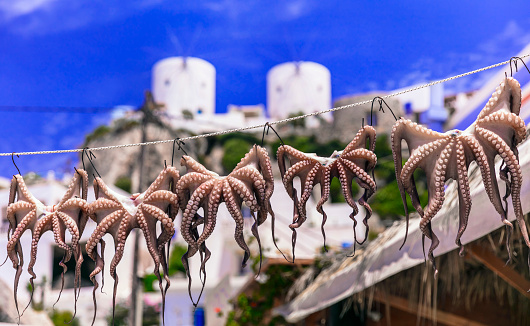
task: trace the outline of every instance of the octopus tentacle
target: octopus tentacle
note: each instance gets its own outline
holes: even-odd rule
[[[165,311],[165,299],[167,291],[170,285],[167,262],[165,258],[165,246],[171,239],[175,232],[175,229],[173,223],[174,217],[167,216],[164,211],[158,207],[144,202],[141,207],[141,209],[145,216],[150,218],[149,220],[144,222],[144,226],[142,229],[147,242],[147,238],[150,238],[148,248],[152,245],[153,249],[149,249],[154,262],[155,262],[155,274],[158,279],[162,297],[162,311]],[[162,232],[158,238],[156,238],[156,221],[161,221]],[[166,282],[166,286],[164,288],[160,277],[159,270],[160,265],[162,266],[164,273],[164,278]],[[152,198],[158,192],[154,192],[151,196]],[[156,244],[158,250],[153,250]],[[176,203],[176,195],[172,194],[175,199]]]
[[[8,252],[14,263],[19,279],[21,263],[17,263],[21,253],[20,237],[25,230],[30,229],[32,233],[32,241],[31,256],[28,271],[31,275],[30,282],[32,289],[30,300],[24,311],[28,308],[32,301],[34,280],[36,276],[33,269],[36,262],[38,242],[43,233],[49,230],[53,231],[55,241],[59,247],[65,249],[65,255],[60,264],[63,268],[61,278],[64,285],[64,273],[67,267],[64,263],[68,261],[78,244],[81,231],[77,225],[86,218],[87,206],[86,202],[87,176],[86,171],[80,169],[73,177],[65,194],[57,205],[45,206],[30,193],[22,177],[18,175],[13,177],[10,192],[10,202],[7,211],[10,224],[10,231],[14,230],[12,236],[8,238]],[[76,268],[76,272],[74,280],[74,293],[77,300],[77,291],[80,268]],[[65,233],[67,227],[72,235],[72,246],[65,243]],[[76,263],[79,258],[76,254]]]
[[[54,305],[58,302],[61,296],[62,292],[64,288],[64,276],[67,271],[67,267],[66,263],[70,260],[73,252],[72,248],[65,242],[64,236],[64,226],[60,223],[58,219],[52,219],[52,229],[54,234],[54,238],[56,243],[61,249],[66,250],[62,260],[58,263],[63,269],[61,273],[61,286],[58,297]]]
[[[420,224],[420,228],[425,235],[430,239],[429,234],[425,232],[426,226],[441,208],[445,197],[444,194],[444,189],[446,178],[446,170],[449,163],[448,160],[452,151],[452,147],[448,147],[444,148],[436,162],[433,174],[437,176],[427,179],[430,181],[429,188],[434,190],[434,194],[429,194],[429,202],[425,213],[422,217]]]
[[[251,230],[256,239],[258,243],[258,248],[260,256],[260,270],[261,268],[262,252],[261,243],[257,227],[259,223],[254,215],[254,212],[259,211],[260,208],[256,199],[250,190],[246,187],[242,181],[233,177],[226,177],[229,184],[235,191],[244,202],[250,209],[252,217],[254,218],[255,222],[252,227]]]
[[[33,222],[36,217],[36,209],[34,209],[24,216],[20,222],[16,226],[7,245],[7,251],[9,257],[13,263],[13,268],[17,268],[21,263],[19,262],[17,244],[19,244],[20,238],[24,232],[24,231],[28,229],[30,223],[35,223]]]
[[[528,233],[522,212],[520,196],[520,192],[522,181],[521,169],[515,154],[499,135],[477,126],[476,131],[477,133],[489,148],[494,150],[500,155],[511,175],[511,185],[512,202],[514,206],[515,216],[516,218],[527,246],[530,246],[530,242],[528,237]],[[494,174],[494,170],[490,168],[492,175],[492,180],[495,199],[500,203],[500,196],[496,178]],[[508,248],[510,245],[510,238],[512,227],[510,222],[508,235],[506,240]],[[495,156],[491,154],[488,158],[488,164],[493,167]],[[501,217],[505,222],[507,209],[503,209],[505,213]]]
[[[186,155],[183,155],[181,161],[181,165],[186,167],[187,171],[187,173],[194,172],[195,172],[213,177],[217,177],[219,175],[216,173],[206,169],[203,165],[197,162],[192,158]]]
[[[241,249],[245,252],[242,263],[242,267],[245,267],[248,260],[250,256],[250,250],[248,246],[245,241],[243,233],[244,223],[244,219],[240,209],[241,205],[241,199],[236,197],[228,181],[226,179],[223,183],[223,196],[226,202],[226,206],[229,212],[234,220],[236,224],[235,232],[234,237],[237,243]]]
[[[163,225],[161,233],[157,240],[159,251],[161,250],[161,246],[165,245],[172,237],[175,231],[173,224],[173,222],[178,212],[178,198],[175,193],[165,190],[159,190],[154,192],[143,202],[142,206],[146,205],[151,207],[154,209],[152,217],[157,218]],[[164,212],[169,206],[170,210],[170,214],[169,215]]]
[[[347,204],[353,209],[353,212],[349,214],[350,219],[354,222],[353,233],[354,231],[354,239],[357,243],[356,229],[355,229],[357,222],[354,217],[358,214],[358,208],[354,200],[351,195],[352,191],[351,184],[352,179],[348,175],[345,168],[340,164],[337,165],[338,171],[338,176],[341,183],[342,191]]]
[[[107,233],[107,231],[119,222],[119,218],[124,214],[123,210],[118,210],[108,215],[101,221],[97,224],[95,231],[91,235],[86,245],[86,251],[89,257],[96,261],[97,254],[96,247],[98,243],[102,241],[102,237]],[[92,203],[95,204],[96,202]]]
[[[21,246],[21,245],[18,241],[15,245],[15,249],[17,257],[17,263],[19,260],[19,262],[15,268],[16,270],[14,281],[14,299],[18,317],[18,322],[20,325],[20,319],[21,315],[19,311],[18,302],[18,286],[19,282],[22,272],[22,268],[24,263],[23,256],[23,252]]]
[[[191,196],[183,213],[181,223],[181,232],[183,239],[187,242],[190,247],[189,252],[196,252],[199,246],[197,242],[198,239],[194,239],[191,233],[191,226],[193,219],[201,204],[202,206],[206,206],[205,202],[208,196],[215,184],[215,180],[209,180],[202,184],[195,190]],[[190,258],[193,255],[189,255]],[[205,213],[206,216],[206,210]]]
[[[229,176],[237,179],[245,183],[246,187],[250,188],[254,193],[259,203],[260,209],[258,213],[259,226],[267,219],[268,208],[266,194],[266,189],[265,180],[256,168],[249,166],[246,167],[243,167],[230,173]]]
[[[511,187],[512,201],[517,221],[526,244],[530,247],[530,241],[523,214],[520,199],[520,193],[522,182],[522,176],[521,169],[515,154],[500,136],[489,131],[486,131],[478,126],[476,129],[479,134],[491,142],[497,152],[501,157],[506,165],[506,167],[509,171],[511,176]]]
[[[150,228],[145,230],[149,232],[154,232],[156,227],[155,223],[157,221],[161,222],[162,229],[161,237],[155,238],[156,234],[153,234],[152,239],[156,239],[156,241],[152,243],[156,244],[159,253],[160,253],[165,244],[169,241],[174,234],[175,230],[172,219],[166,215],[164,211],[158,207],[144,203],[142,206],[142,208],[144,215],[150,217],[153,222],[155,222]]]
[[[346,173],[348,182],[351,186],[351,182],[354,176],[357,179],[357,183],[363,188],[365,189],[365,193],[363,195],[358,201],[360,205],[364,207],[366,213],[364,218],[363,223],[365,227],[365,231],[364,240],[360,242],[356,241],[360,244],[363,244],[368,238],[369,229],[368,225],[368,221],[372,214],[372,209],[368,204],[366,200],[375,192],[376,186],[375,181],[362,169],[354,163],[350,161],[341,159],[341,162],[343,165],[350,173]]]
[[[322,183],[320,183],[322,196],[316,206],[317,211],[322,215],[321,231],[323,236],[324,248],[327,252],[326,243],[326,237],[324,229],[324,225],[327,220],[327,215],[323,209],[323,205],[329,198],[330,194],[331,174],[329,168],[324,171]]]
[[[324,225],[327,219],[327,215],[323,209],[323,204],[328,200],[330,183],[334,177],[338,177],[347,203],[353,208],[350,217],[354,223],[354,237],[357,242],[355,231],[356,220],[355,216],[359,212],[352,193],[352,181],[354,180],[365,189],[365,193],[359,202],[366,208],[367,214],[363,222],[367,226],[367,221],[371,213],[371,209],[366,201],[375,191],[375,183],[366,171],[372,170],[375,166],[377,160],[373,151],[375,147],[375,129],[370,126],[364,126],[356,135],[343,151],[334,151],[330,157],[320,157],[315,154],[306,154],[284,145],[278,149],[278,160],[283,182],[288,194],[294,202],[293,223],[289,226],[293,231],[292,241],[293,247],[293,257],[296,240],[296,233],[295,228],[299,227],[306,219],[306,204],[316,184],[321,184],[322,197],[317,204],[317,210],[323,217],[321,228],[325,244],[325,238]],[[297,197],[297,191],[292,184],[295,177],[299,177],[301,181],[300,198]],[[287,157],[291,166],[287,170],[285,162]]]
[[[368,164],[367,165],[366,169],[368,170],[372,170],[375,166],[377,162],[377,157],[375,153],[367,149],[363,148],[358,148],[347,153],[343,153],[340,157],[340,159],[344,160],[349,159],[355,159],[362,158],[366,160]]]
[[[30,261],[28,265],[28,271],[31,276],[29,281],[31,286],[30,303],[31,303],[33,297],[34,287],[34,280],[36,279],[36,275],[33,269],[36,263],[37,253],[37,246],[41,236],[45,232],[51,229],[50,224],[51,219],[53,215],[46,215],[40,220],[37,223],[33,232],[31,248]]]
[[[306,208],[306,204],[310,197],[314,186],[317,181],[318,183],[318,173],[321,169],[321,165],[317,163],[310,169],[306,176],[301,179],[301,193],[298,205],[299,219],[288,226],[292,228],[297,228],[301,226],[305,221],[307,217]]]
[[[115,247],[115,253],[111,262],[110,267],[110,276],[114,279],[113,294],[113,298],[112,302],[113,304],[112,315],[114,321],[117,289],[119,278],[116,272],[117,267],[123,256],[124,252],[125,243],[128,236],[130,232],[129,223],[129,218],[127,217],[122,219],[121,223],[114,241]],[[137,275],[133,275],[134,278]]]
[[[467,226],[471,207],[471,198],[468,177],[467,164],[465,160],[464,149],[462,141],[458,140],[456,150],[458,181],[459,209],[459,227],[457,235],[455,242],[460,249],[460,255],[464,254],[463,253],[463,247],[460,239],[464,232]]]
[[[23,201],[20,201],[13,203],[8,206],[6,215],[8,220],[10,224],[15,226],[19,223],[16,222],[16,214],[18,213],[21,215],[27,215],[30,211],[34,209],[34,205],[31,203]]]
[[[431,223],[432,218],[436,215],[443,205],[445,194],[444,188],[446,177],[446,173],[454,143],[454,140],[451,140],[448,146],[444,148],[437,161],[433,172],[434,172],[435,177],[431,177],[431,173],[427,172],[428,176],[427,177],[430,181],[429,188],[434,190],[434,195],[429,194],[429,202],[426,210],[420,221],[420,230],[424,233],[422,234],[431,240],[431,245],[428,252],[428,256],[433,265],[436,274],[437,270],[434,260],[433,252],[439,246],[439,240],[432,230]]]
[[[309,160],[305,160],[296,163],[290,167],[284,175],[283,182],[289,196],[293,199],[295,198],[293,190],[294,189],[293,182],[294,179],[297,175],[299,170],[308,173],[305,171],[310,171],[313,167],[315,163]]]
[[[88,176],[85,170],[80,169],[74,174],[72,179],[65,194],[61,200],[57,205],[57,206],[61,206],[65,204],[65,202],[72,198],[73,197],[80,194],[84,186],[88,184]],[[85,177],[86,179],[86,184],[85,181]],[[86,195],[84,198],[86,199]]]
[[[368,139],[369,143],[369,150],[373,152],[375,148],[375,144],[376,132],[372,126],[367,125],[360,129],[357,133],[353,140],[348,144],[344,150],[346,153],[351,151],[355,149],[360,146],[364,148]]]
[[[512,224],[507,220],[504,208],[502,206],[499,193],[498,186],[496,182],[495,172],[494,169],[490,168],[491,163],[488,159],[485,153],[483,148],[475,137],[470,136],[466,136],[464,139],[466,144],[471,148],[475,160],[476,160],[480,170],[486,192],[490,200],[494,207],[501,217],[502,222],[508,226],[512,228]]]
[[[406,227],[404,241],[400,247],[400,251],[404,245],[406,241],[408,233],[409,221],[409,215],[406,197],[406,193],[403,184],[401,180],[402,169],[402,144],[403,136],[406,132],[405,126],[407,125],[406,120],[400,118],[394,125],[392,129],[391,136],[392,152],[395,169],[396,180],[399,192],[401,197],[405,215],[406,221]],[[417,192],[411,192],[416,195],[417,195]]]
[[[405,169],[402,165],[402,140],[406,141],[412,156],[412,149],[420,147],[429,142],[432,145],[426,146],[422,157],[428,157],[434,150],[434,146],[444,135],[432,131],[409,120],[401,118],[393,125],[391,136],[392,150],[395,167],[397,184],[402,200],[404,208],[406,220],[406,234],[401,249],[405,243],[407,238],[409,221],[409,213],[405,194],[409,193],[413,205],[421,216],[423,213],[415,185],[414,179],[412,175],[413,170],[405,172],[411,176],[405,178],[408,182],[407,187],[403,184],[402,175]],[[416,167],[419,162],[413,163]],[[440,146],[436,145],[437,149]],[[411,160],[410,159],[405,164]]]
[[[153,192],[160,191],[160,189],[168,189],[169,192],[175,192],[169,187],[171,183],[174,187],[176,184],[176,182],[180,177],[178,170],[172,166],[167,166],[157,177],[144,193],[144,197],[148,199]]]
[[[207,181],[212,179],[212,177],[208,175],[204,175],[196,172],[189,172],[182,177],[177,184],[177,191],[178,201],[180,208],[184,211],[192,193],[202,184]]]
[[[234,236],[238,245],[246,252],[242,262],[245,264],[251,252],[243,239],[243,217],[241,211],[241,206],[244,202],[250,209],[255,221],[251,231],[257,239],[261,257],[261,246],[257,226],[263,223],[269,214],[275,219],[270,203],[274,186],[271,165],[266,151],[256,144],[237,165],[235,169],[227,176],[221,176],[209,170],[188,156],[183,156],[180,163],[187,168],[187,174],[180,179],[177,185],[178,200],[179,206],[183,212],[181,224],[181,233],[184,239],[188,244],[188,251],[183,255],[182,260],[189,280],[188,285],[188,291],[194,305],[196,305],[202,294],[205,285],[206,275],[205,265],[211,256],[211,253],[206,246],[206,241],[213,231],[216,224],[217,212],[221,202],[225,201],[229,212],[236,222],[236,228]],[[199,251],[201,263],[199,274],[203,286],[196,303],[191,294],[191,278],[188,260]],[[204,218],[196,213],[202,207],[204,211]],[[201,224],[205,225],[200,235],[197,228]],[[254,214],[258,213],[257,220]]]
[[[257,146],[257,150],[259,163],[259,169],[265,181],[265,201],[268,202],[272,196],[274,189],[274,179],[272,169],[272,165],[266,149],[259,146]]]
[[[228,177],[227,180],[232,188],[234,188],[236,192],[250,209],[250,210],[255,212],[259,210],[258,202],[252,192],[246,187],[245,186],[243,182],[237,179],[232,177]]]
[[[501,123],[507,127],[513,129],[513,133],[515,137],[515,141],[518,145],[526,136],[526,130],[524,120],[519,116],[513,112],[507,113],[503,111],[498,111],[491,114],[478,121],[477,121],[476,125],[484,129],[493,130],[497,129]]]
[[[160,269],[161,259],[160,255],[161,251],[157,250],[156,229],[152,228],[157,226],[153,223],[148,223],[144,215],[148,215],[155,218],[162,217],[157,214],[159,209],[153,206],[147,205],[142,205],[142,208],[137,211],[137,217],[138,223],[143,234],[145,239],[147,248],[154,262],[154,269],[153,271],[158,281],[159,285],[162,295],[164,302],[165,294],[162,282],[162,278],[160,274]],[[164,226],[164,220],[169,219],[164,217],[160,219]],[[165,275],[164,276],[167,280],[169,276]],[[160,213],[164,214],[163,212]]]

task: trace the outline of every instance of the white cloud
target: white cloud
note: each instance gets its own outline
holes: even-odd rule
[[[125,18],[139,12],[155,6],[167,0],[136,0],[125,3],[116,0],[104,1],[78,0],[73,1],[61,0],[0,0],[0,26],[5,25],[10,32],[25,35],[40,35],[78,29],[86,26],[103,23]]]
[[[0,13],[4,20],[10,20],[20,16],[27,15],[43,9],[49,8],[57,0],[20,0],[16,1],[10,0],[0,0]]]
[[[294,20],[299,18],[309,13],[312,6],[305,0],[297,0],[293,1],[285,2],[285,5],[281,13],[281,17],[286,20]]]
[[[491,35],[489,39],[477,46],[477,49],[471,52],[449,52],[438,58],[426,57],[422,58],[410,65],[409,69],[411,72],[400,78],[397,83],[400,87],[404,87],[423,82],[441,79],[507,60],[512,56],[516,55],[526,46],[530,43],[530,20],[520,22],[510,21],[496,34]],[[455,93],[477,89],[484,85],[498,70],[494,69],[460,78],[444,84],[446,93]]]

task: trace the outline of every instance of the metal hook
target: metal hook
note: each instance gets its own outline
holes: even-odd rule
[[[21,175],[21,173],[19,169],[14,160],[14,157],[13,156],[15,155],[19,158],[19,156],[20,155],[16,154],[15,153],[14,151],[11,156],[12,156],[12,160],[13,163],[17,170],[19,175]]]
[[[86,155],[94,170],[101,179],[101,176],[95,167],[92,160],[96,158],[95,154],[87,147],[85,147],[84,149],[83,147],[82,158],[83,168],[85,168],[83,157],[83,154]]]
[[[529,73],[530,73],[530,70],[523,60],[522,58],[515,56],[513,57],[511,57],[510,60],[509,65],[510,63],[510,76],[513,77],[512,65],[512,61],[513,61],[515,68],[516,72],[518,72],[518,68],[517,65],[518,61],[516,60],[520,60],[526,68]],[[506,73],[505,74],[506,76]]]
[[[392,114],[395,120],[397,121],[398,119],[391,108],[390,107],[382,97],[376,96],[372,101],[370,116],[370,126],[374,125],[373,124],[373,106],[376,99],[378,100],[379,104],[379,111],[382,111],[384,114],[385,112],[383,106],[383,102]]]
[[[186,145],[185,144],[178,136],[177,138],[175,138],[173,142],[173,146],[172,157],[171,165],[172,167],[174,162],[175,144],[178,143],[178,149],[182,151],[185,155],[189,155],[187,153],[182,146],[182,145]]]
[[[282,139],[277,132],[272,126],[269,121],[264,124],[264,127],[262,136],[261,147],[263,147],[265,134],[266,135],[268,135],[269,131],[269,129],[272,129],[280,141],[283,147],[285,144]]]

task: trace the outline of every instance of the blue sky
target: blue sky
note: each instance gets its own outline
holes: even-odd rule
[[[223,112],[228,104],[248,104],[265,103],[265,77],[268,70],[278,63],[294,60],[310,60],[323,64],[331,70],[333,97],[372,90],[390,90],[463,72],[506,60],[530,42],[530,17],[527,3],[517,0],[509,4],[487,1],[327,1],[310,0],[278,1],[225,0],[219,1],[178,1],[148,0],[124,1],[0,0],[0,152],[47,150],[79,147],[87,131],[108,120],[107,108],[123,104],[137,106],[141,104],[144,90],[150,88],[151,67],[157,61],[168,56],[187,55],[200,57],[213,63],[217,70],[217,112]],[[42,173],[49,169],[61,170],[75,161],[75,155],[24,156],[17,160],[23,173],[32,170]],[[484,72],[446,85],[447,93],[478,88],[494,72]],[[10,158],[0,158],[0,175],[8,176],[14,173]],[[45,110],[28,110],[27,106],[50,108]]]

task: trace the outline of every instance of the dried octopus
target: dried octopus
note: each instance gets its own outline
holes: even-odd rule
[[[274,220],[270,202],[274,187],[271,163],[266,150],[256,144],[237,165],[228,176],[220,176],[216,173],[208,170],[202,165],[189,156],[183,156],[180,164],[186,167],[187,173],[179,180],[177,190],[182,216],[181,231],[183,238],[188,244],[188,250],[182,258],[189,280],[188,290],[191,298],[191,279],[188,260],[199,251],[201,258],[201,273],[204,290],[205,274],[205,263],[210,257],[211,253],[206,246],[205,242],[212,233],[216,223],[216,216],[220,203],[224,201],[236,224],[235,234],[234,236],[237,243],[245,252],[242,264],[244,267],[250,256],[250,251],[244,239],[243,232],[244,221],[241,209],[243,201],[248,208],[255,221],[252,227],[252,232],[258,242],[261,264],[261,245],[257,227],[265,221],[269,212]],[[203,231],[200,235],[196,227],[204,223]],[[198,211],[202,207],[204,211],[204,216],[199,216]]]
[[[524,121],[518,116],[521,104],[521,92],[519,83],[514,78],[506,78],[498,87],[471,127],[464,131],[452,130],[445,133],[435,132],[406,119],[399,119],[392,129],[392,147],[398,185],[405,209],[408,229],[408,211],[406,203],[405,191],[410,195],[412,204],[421,217],[420,228],[424,236],[432,240],[428,255],[435,269],[433,252],[439,244],[439,238],[432,232],[431,221],[441,208],[444,201],[444,191],[445,181],[452,179],[457,182],[459,201],[459,228],[455,243],[461,248],[460,239],[466,228],[471,207],[471,200],[468,176],[468,167],[475,160],[480,169],[487,195],[509,231],[507,242],[508,247],[513,226],[507,219],[507,206],[506,199],[511,193],[516,218],[526,243],[530,248],[530,243],[521,207],[520,196],[522,178],[516,146],[524,139],[526,131]],[[418,168],[424,170],[427,178],[428,195],[428,205],[422,209],[412,172]],[[501,156],[505,168],[501,168],[500,176],[507,184],[507,193],[504,199],[506,208],[503,207],[496,178],[494,161],[497,155]],[[408,145],[410,157],[402,167],[401,144],[403,139]]]
[[[26,230],[30,230],[32,234],[31,256],[27,271],[31,274],[30,282],[32,299],[34,286],[33,282],[36,277],[33,268],[36,262],[37,254],[37,248],[39,240],[44,233],[52,230],[56,244],[65,251],[65,255],[60,264],[63,268],[61,292],[64,285],[64,274],[67,270],[65,263],[67,263],[73,254],[76,262],[74,282],[75,301],[77,304],[78,290],[80,286],[81,268],[83,258],[79,240],[84,230],[88,217],[88,205],[86,201],[88,185],[88,177],[86,171],[77,168],[66,193],[57,205],[47,206],[34,197],[29,191],[20,173],[14,176],[11,183],[9,202],[7,210],[7,218],[9,222],[7,253],[16,271],[14,283],[14,296],[16,308],[19,312],[17,296],[18,283],[22,272],[23,260],[23,253],[20,242],[20,238]],[[67,244],[65,237],[67,229],[71,236],[71,244]],[[13,232],[9,238],[9,231]]]
[[[370,126],[364,126],[356,135],[343,151],[336,151],[329,157],[320,157],[312,153],[304,153],[287,145],[282,145],[277,152],[278,163],[286,191],[294,202],[293,223],[289,226],[293,232],[292,240],[293,260],[296,240],[296,228],[300,227],[307,218],[306,206],[315,185],[320,184],[322,196],[317,204],[317,210],[323,217],[321,227],[325,245],[325,238],[324,225],[327,219],[327,215],[323,209],[323,204],[329,199],[331,182],[333,178],[337,177],[341,183],[344,199],[353,210],[349,217],[354,221],[354,241],[361,244],[367,239],[368,227],[367,222],[371,215],[372,211],[367,201],[376,190],[376,183],[369,174],[374,169],[377,159],[374,153],[376,133],[374,128]],[[366,233],[363,241],[359,242],[355,232],[356,221],[355,217],[359,212],[352,193],[352,183],[354,179],[359,186],[365,189],[363,196],[358,200],[359,204],[365,208],[366,214],[363,223],[366,227]],[[299,198],[293,183],[295,177],[299,177],[301,181],[301,194]],[[290,167],[286,168],[285,158],[289,159]],[[368,140],[368,149],[365,147]]]
[[[114,238],[115,253],[110,266],[110,275],[114,279],[113,300],[113,318],[114,313],[118,280],[116,269],[123,255],[126,240],[131,231],[135,228],[141,229],[144,235],[148,250],[155,264],[154,273],[157,277],[162,295],[162,310],[165,310],[165,294],[169,285],[168,268],[165,253],[165,246],[171,239],[175,232],[173,221],[178,213],[177,198],[175,191],[176,185],[180,177],[177,169],[169,165],[160,173],[156,179],[145,192],[127,197],[119,194],[108,188],[100,178],[94,178],[94,188],[96,199],[89,207],[90,217],[98,224],[86,245],[87,253],[96,263],[96,269],[90,274],[90,278],[94,284],[93,297],[95,310],[94,315],[94,322],[96,314],[96,304],[95,293],[98,286],[95,276],[103,270],[104,264],[103,254],[105,243],[101,238],[108,233]],[[163,288],[161,275],[159,269],[161,265],[163,269],[167,287]],[[157,222],[161,223],[162,229],[161,233],[157,238]],[[98,243],[101,248],[101,255],[99,255],[97,248]]]

